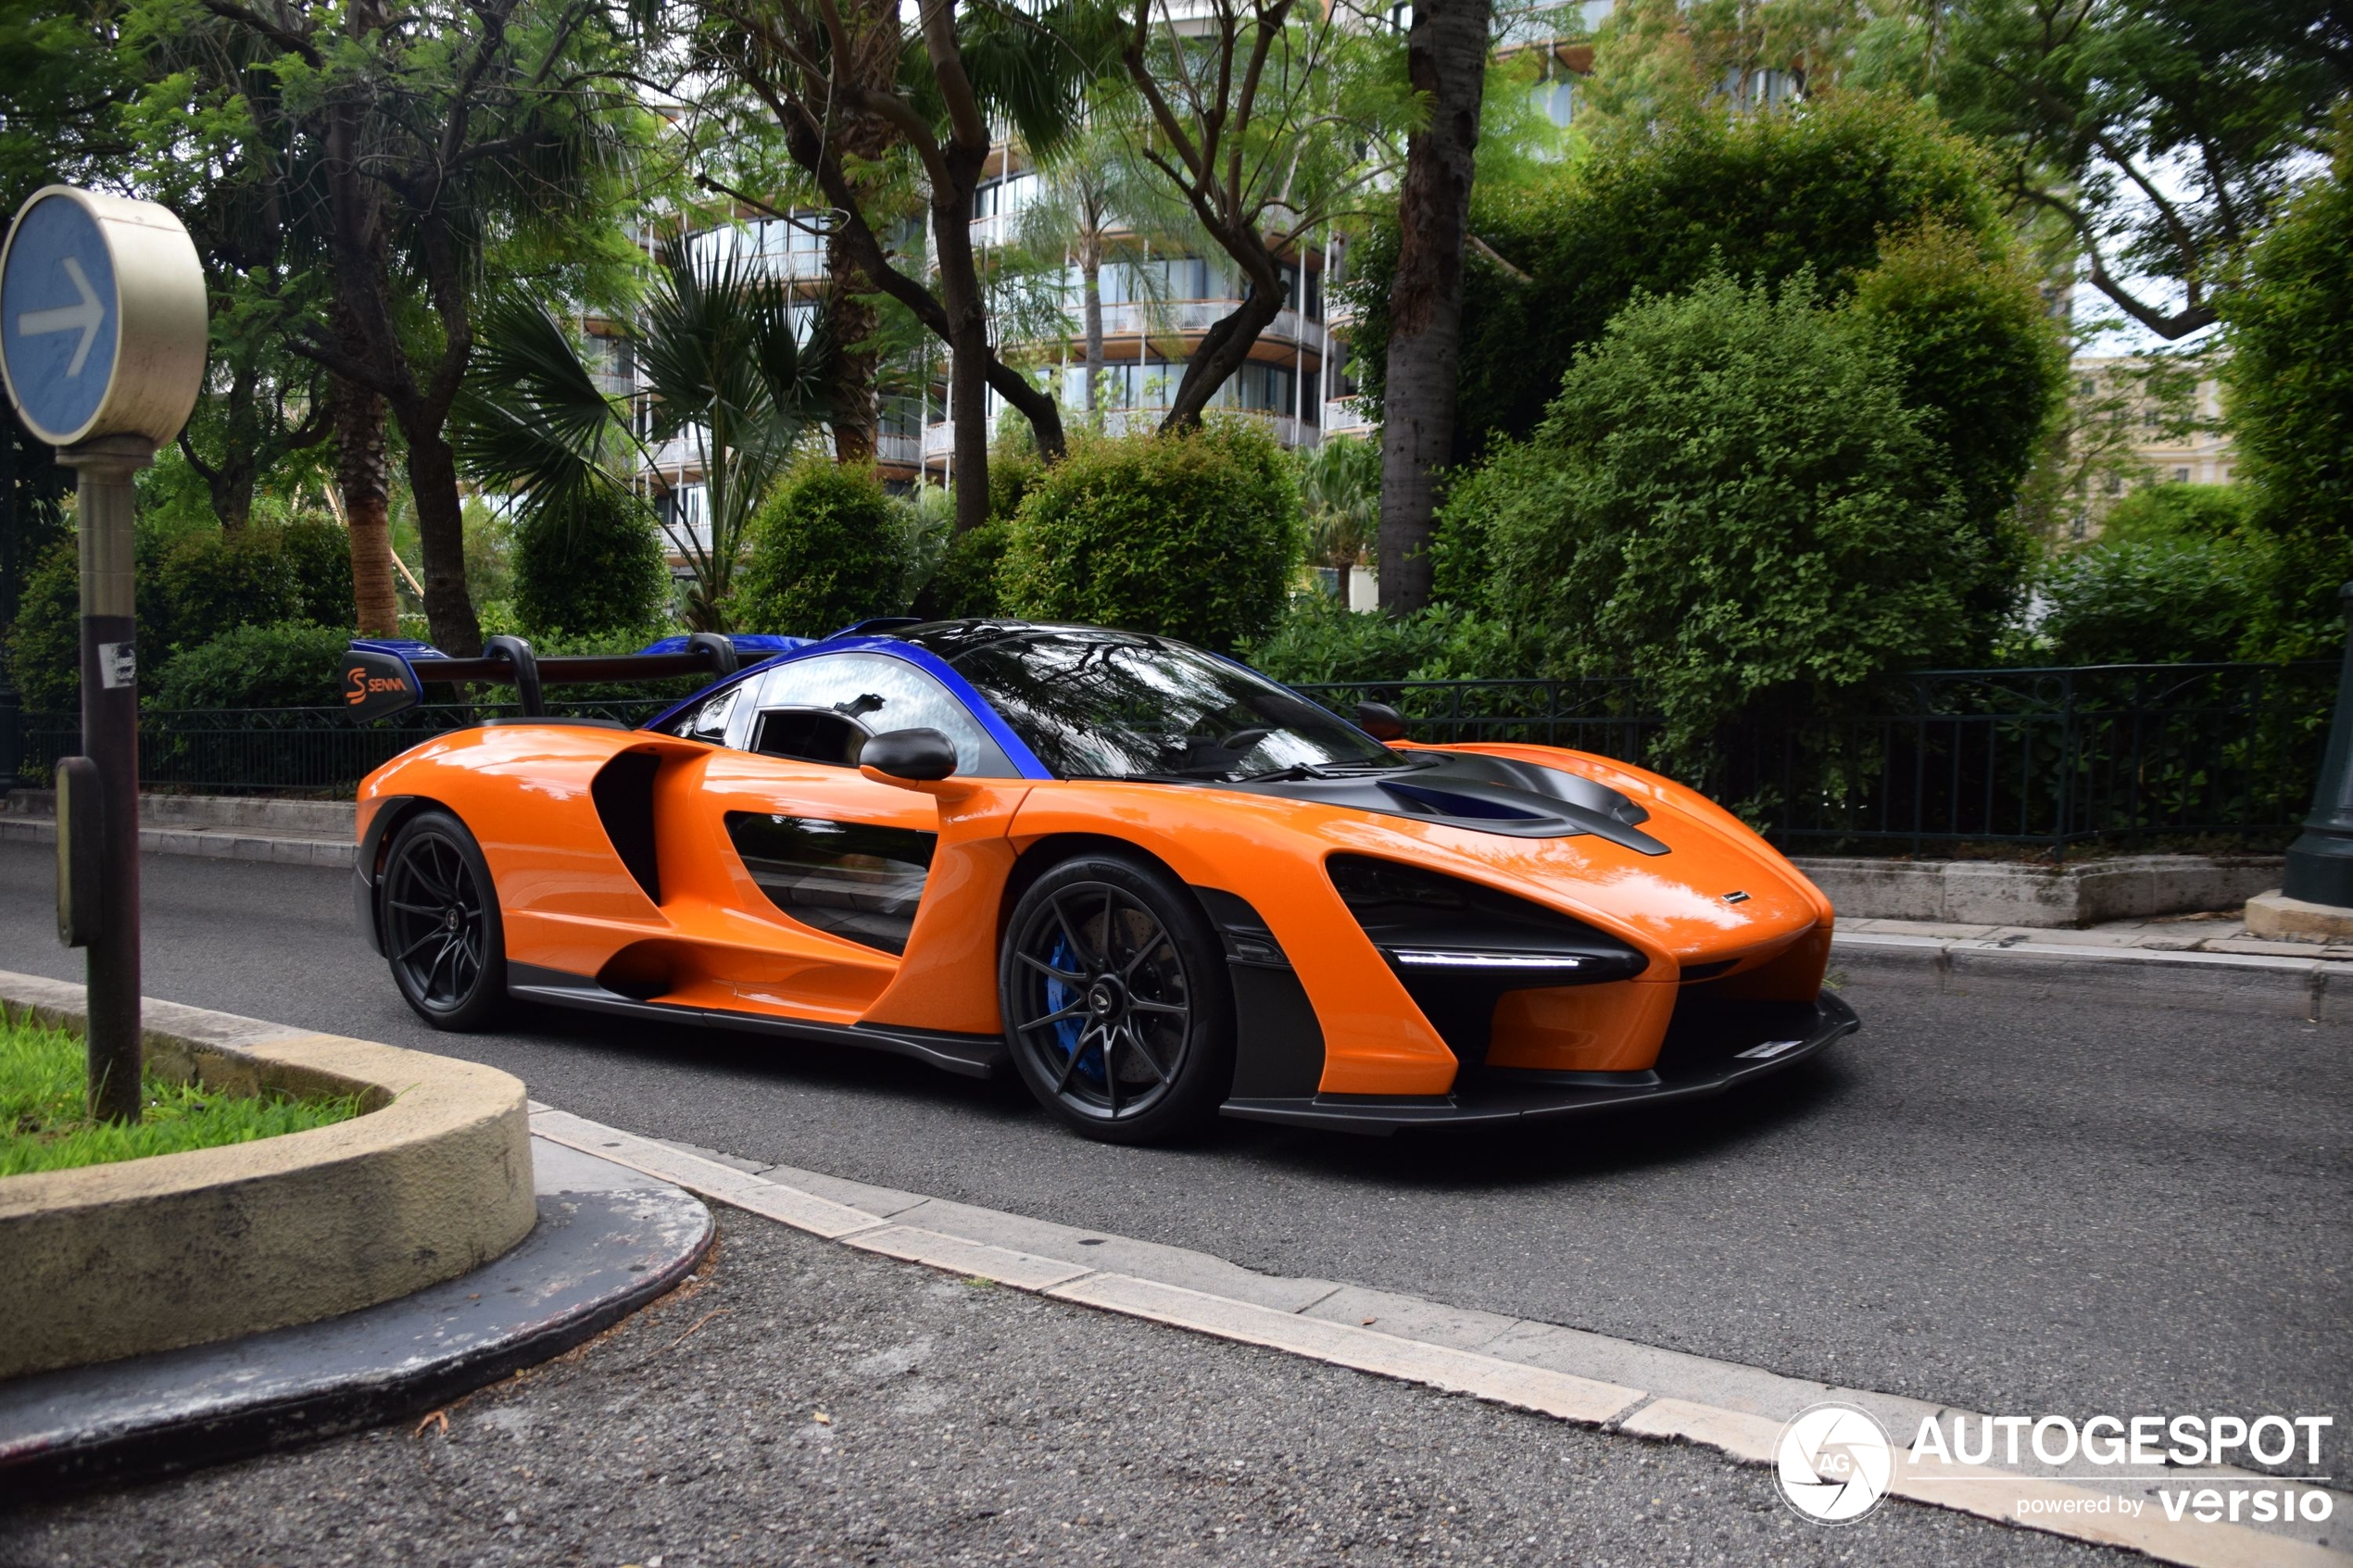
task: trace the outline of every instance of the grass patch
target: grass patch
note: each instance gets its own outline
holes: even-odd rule
[[[27,1022],[0,1021],[0,1176],[71,1168],[245,1142],[341,1122],[362,1112],[359,1095],[307,1099],[282,1096],[245,1097],[170,1082],[150,1073],[144,1078],[144,1117],[136,1126],[92,1122],[85,1111],[86,1050],[81,1036]]]

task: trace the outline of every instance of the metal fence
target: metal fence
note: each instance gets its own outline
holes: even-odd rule
[[[1891,679],[1882,705],[1835,718],[1743,721],[1679,759],[1662,756],[1667,723],[1637,682],[1626,679],[1343,683],[1303,685],[1301,691],[1341,713],[1360,699],[1388,702],[1405,714],[1413,738],[1434,742],[1516,741],[1563,746],[1643,764],[1663,764],[1731,805],[1785,847],[1886,853],[1967,843],[2036,846],[2060,857],[2075,845],[2207,838],[2270,847],[2284,843],[2309,809],[2338,673],[2333,661],[2289,665],[2223,664],[1924,671]],[[515,711],[510,706],[422,706],[388,721],[357,724],[338,709],[144,712],[141,727],[143,785],[190,792],[348,795],[368,771],[435,734]],[[57,758],[79,748],[77,717],[15,713],[0,694],[0,780],[45,786]],[[640,722],[670,699],[550,702],[550,711]]]
[[[358,723],[339,708],[142,711],[139,742],[142,788],[194,793],[351,796],[360,778],[390,759],[438,734],[520,712],[512,704],[423,705],[386,721]],[[57,759],[81,749],[78,715],[19,714],[0,710],[0,776],[25,787],[46,787]],[[610,719],[633,725],[670,706],[670,699],[547,703],[549,713]]]
[[[1844,716],[1743,721],[1706,739],[1664,770],[1689,777],[1733,807],[1783,847],[1885,853],[1966,843],[2038,846],[2059,857],[2074,845],[2208,838],[2269,847],[2284,842],[2309,809],[2338,671],[2334,661],[2294,664],[2186,664],[1912,672],[1888,682],[1889,702]],[[1340,712],[1358,700],[1387,701],[1405,714],[1414,738],[1443,742],[1533,741],[1657,763],[1667,724],[1631,680],[1421,682],[1317,684],[1300,689]]]

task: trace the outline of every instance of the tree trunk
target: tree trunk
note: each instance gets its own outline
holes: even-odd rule
[[[1085,340],[1085,408],[1090,416],[1100,410],[1100,381],[1105,366],[1103,315],[1100,282],[1100,258],[1090,251],[1082,252],[1083,307]]]
[[[391,555],[388,458],[383,400],[373,393],[337,377],[331,382],[336,456],[336,479],[349,539],[358,630],[368,636],[397,636],[397,601]]]
[[[1169,410],[1161,427],[1164,433],[1197,426],[1210,400],[1249,358],[1250,350],[1288,301],[1277,272],[1270,283],[1253,277],[1241,305],[1213,326],[1190,358]],[[1272,271],[1271,257],[1265,264]]]
[[[482,649],[482,633],[468,591],[463,547],[462,518],[453,451],[441,433],[443,420],[404,413],[401,421],[408,446],[407,469],[421,535],[425,608],[434,644],[453,658],[478,658]]]
[[[870,463],[875,455],[880,426],[875,384],[879,355],[872,348],[859,348],[877,331],[877,312],[859,297],[877,289],[836,223],[827,232],[829,303],[836,356],[826,389],[837,462]],[[900,36],[896,0],[849,0],[840,6],[849,47],[846,55],[834,62],[836,70],[851,88],[886,94],[894,92]],[[852,184],[862,197],[871,194],[872,173],[887,153],[894,139],[889,126],[873,115],[844,109],[837,112],[833,141]]]
[[[1491,0],[1420,0],[1407,39],[1409,80],[1429,105],[1428,124],[1411,137],[1401,194],[1399,255],[1390,298],[1391,331],[1387,358],[1380,519],[1378,534],[1381,609],[1391,616],[1409,614],[1428,604],[1431,589],[1430,545],[1438,499],[1432,470],[1449,461],[1453,446],[1461,337],[1463,258],[1489,43]]]
[[[945,157],[954,178],[935,187],[931,200],[934,244],[950,348],[950,411],[954,438],[950,476],[955,494],[955,529],[960,533],[982,526],[988,519],[987,392],[991,355],[969,222],[974,189],[987,147],[973,149],[959,144],[948,147]]]

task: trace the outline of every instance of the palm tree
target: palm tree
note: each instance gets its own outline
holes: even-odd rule
[[[733,580],[753,512],[802,441],[823,421],[831,339],[822,306],[798,304],[786,282],[762,275],[733,247],[712,245],[697,254],[674,236],[661,245],[655,285],[623,337],[634,356],[647,398],[641,411],[599,387],[566,328],[535,300],[511,296],[494,307],[481,326],[477,354],[462,408],[459,450],[472,473],[487,484],[514,490],[530,509],[557,505],[599,484],[637,497],[636,475],[660,473],[656,448],[681,441],[705,478],[708,526],[698,531],[676,513],[657,520],[695,576],[685,617],[694,630],[725,631]]]
[[[1101,273],[1106,265],[1126,263],[1132,301],[1139,307],[1139,325],[1148,328],[1163,291],[1142,263],[1156,247],[1164,256],[1198,245],[1187,215],[1176,207],[1151,171],[1138,164],[1125,138],[1114,128],[1095,124],[1067,140],[1038,168],[1039,194],[1022,213],[1015,237],[1016,248],[1039,264],[1051,266],[1059,283],[1067,264],[1079,273],[1085,378],[1084,408],[1091,415],[1099,410],[1101,379],[1106,366]]]

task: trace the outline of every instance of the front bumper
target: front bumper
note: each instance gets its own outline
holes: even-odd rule
[[[1723,1005],[1678,1015],[1655,1069],[1637,1073],[1548,1073],[1491,1069],[1466,1071],[1453,1093],[1440,1097],[1316,1096],[1292,1098],[1238,1098],[1226,1101],[1221,1113],[1232,1117],[1379,1135],[1418,1126],[1491,1126],[1708,1097],[1803,1062],[1859,1027],[1859,1018],[1843,999],[1826,989],[1812,1003]]]

